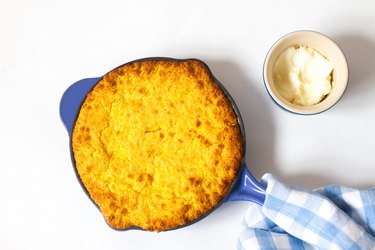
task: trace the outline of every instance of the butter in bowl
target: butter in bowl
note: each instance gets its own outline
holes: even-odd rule
[[[322,34],[314,31],[308,31],[304,30],[290,33],[281,38],[272,46],[265,59],[263,71],[263,77],[266,89],[273,100],[282,108],[293,113],[306,115],[320,113],[330,108],[338,102],[344,93],[348,82],[348,66],[344,54],[334,41]]]

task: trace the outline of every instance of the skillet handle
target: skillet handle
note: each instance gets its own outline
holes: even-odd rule
[[[260,205],[263,205],[265,199],[266,187],[265,185],[257,181],[253,176],[248,169],[247,165],[244,165],[241,173],[231,192],[225,201],[249,201],[254,202]]]
[[[93,87],[102,77],[97,77],[95,78],[88,78],[78,81],[70,86],[64,93],[61,99],[60,104],[60,116],[70,136],[73,130],[74,124],[76,119],[82,103],[86,97],[87,94]]]

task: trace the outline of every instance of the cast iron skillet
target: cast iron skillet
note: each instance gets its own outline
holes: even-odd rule
[[[250,201],[262,205],[265,198],[265,191],[266,187],[255,179],[250,172],[245,162],[245,157],[246,141],[244,125],[238,108],[233,99],[224,87],[214,76],[207,65],[203,62],[197,59],[178,59],[162,57],[153,57],[149,58],[145,58],[132,61],[125,64],[124,65],[136,62],[151,60],[183,61],[194,60],[201,62],[205,65],[214,81],[221,89],[229,100],[236,115],[240,128],[241,134],[243,141],[243,148],[241,162],[241,167],[227,194],[224,197],[214,208],[193,221],[172,229],[176,229],[190,225],[202,219],[219,207],[223,203],[229,201]],[[70,140],[70,153],[76,176],[80,184],[87,195],[99,210],[98,205],[93,201],[79,176],[75,163],[72,147],[72,135],[75,122],[79,113],[80,108],[88,93],[103,77],[96,77],[83,79],[71,85],[64,93],[60,102],[60,116],[68,132]],[[130,227],[132,228],[120,229],[115,229],[118,230],[143,229],[139,227]]]

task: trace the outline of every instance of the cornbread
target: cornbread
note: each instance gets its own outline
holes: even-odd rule
[[[230,103],[221,89],[216,83],[205,64],[197,60],[186,60],[182,61],[163,59],[147,59],[126,64],[106,74],[88,94],[82,105],[73,130],[72,145],[76,169],[81,180],[93,201],[97,204],[108,224],[115,229],[122,229],[137,227],[152,231],[161,231],[179,227],[195,220],[213,209],[223,198],[228,191],[236,177],[240,168],[243,145],[242,137],[236,115]]]

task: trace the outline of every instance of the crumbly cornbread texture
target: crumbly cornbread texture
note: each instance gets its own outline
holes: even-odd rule
[[[98,205],[108,224],[115,229],[125,229],[133,226],[153,231],[161,231],[180,227],[198,218],[214,208],[222,199],[235,179],[240,167],[243,144],[239,126],[235,113],[225,95],[212,78],[206,66],[198,60],[175,61],[169,60],[154,60],[150,59],[126,64],[106,74],[91,91],[87,96],[81,108],[73,130],[72,144],[76,168],[80,178],[94,202]]]

